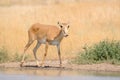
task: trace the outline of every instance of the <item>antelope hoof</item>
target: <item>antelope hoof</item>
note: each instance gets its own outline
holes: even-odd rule
[[[41,67],[44,67],[44,64],[41,64]]]
[[[37,63],[37,67],[40,67],[39,63],[38,65]]]
[[[40,67],[39,61],[36,61],[37,67]]]
[[[21,62],[20,65],[20,67],[23,67],[23,63],[25,62]]]

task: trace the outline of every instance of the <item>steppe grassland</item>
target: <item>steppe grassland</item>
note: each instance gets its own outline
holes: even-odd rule
[[[27,32],[31,25],[38,22],[44,24],[46,24],[57,25],[57,21],[66,22],[70,22],[70,36],[62,41],[61,48],[62,55],[62,59],[66,59],[75,57],[78,52],[82,49],[84,45],[90,45],[94,43],[98,42],[101,40],[107,39],[111,39],[120,40],[120,2],[119,0],[115,0],[105,1],[106,0],[101,1],[93,0],[92,2],[88,1],[76,3],[63,3],[59,4],[39,5],[22,5],[0,6],[0,47],[4,46],[9,52],[9,55],[11,55],[17,52],[17,53],[22,54],[23,52],[24,47],[26,44],[28,40],[28,36]],[[58,59],[56,47],[52,46],[50,46],[48,54],[47,59]],[[37,53],[38,57],[41,59],[44,53],[44,45],[42,45],[39,49]],[[36,43],[36,42],[28,49],[27,53],[32,56],[31,60],[33,57],[32,49],[33,49]]]

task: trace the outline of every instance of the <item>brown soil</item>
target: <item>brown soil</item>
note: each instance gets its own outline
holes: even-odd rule
[[[47,61],[45,62],[45,66],[43,67],[37,67],[35,62],[33,61],[29,62],[25,62],[23,67],[20,67],[20,62],[16,62],[4,63],[0,64],[0,68],[27,68],[32,69],[30,68],[39,69],[56,69],[71,70],[76,70],[91,71],[101,71],[116,72],[120,72],[120,65],[114,65],[106,63],[96,64],[90,64],[82,65],[84,64],[79,65],[75,64],[69,64],[67,60],[63,61],[63,64],[61,68],[59,66],[59,61]]]

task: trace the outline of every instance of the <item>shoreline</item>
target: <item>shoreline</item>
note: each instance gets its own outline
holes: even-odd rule
[[[81,65],[74,64],[70,64],[65,61],[63,61],[63,66],[61,67],[60,68],[58,62],[60,61],[46,61],[45,66],[43,67],[37,67],[35,61],[32,62],[28,62],[24,63],[24,66],[22,67],[20,67],[20,62],[16,62],[2,63],[0,64],[0,68],[13,68],[28,69],[38,69],[36,70],[43,69],[54,70],[58,69],[65,70],[73,70],[88,71],[94,71],[109,72],[120,72],[120,65],[115,65],[107,63],[93,64],[79,64]]]

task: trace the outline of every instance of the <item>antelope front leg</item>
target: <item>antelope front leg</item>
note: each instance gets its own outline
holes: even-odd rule
[[[48,45],[48,41],[47,43],[46,41],[45,52],[41,65],[43,67],[44,66],[44,62],[47,55],[48,47],[49,43]]]
[[[62,67],[61,55],[60,48],[60,44],[58,44],[57,47],[59,59],[60,63],[60,67]]]

